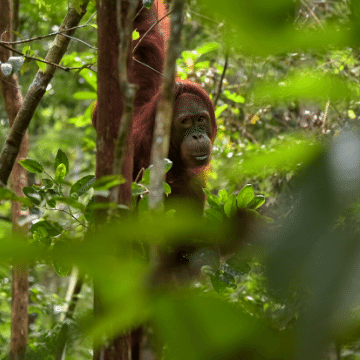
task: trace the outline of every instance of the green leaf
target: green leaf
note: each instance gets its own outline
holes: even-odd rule
[[[60,182],[65,178],[66,174],[66,167],[62,162],[61,165],[60,163],[56,169],[55,174],[55,180],[58,182]]]
[[[77,100],[92,100],[97,98],[97,96],[96,92],[84,91],[78,91],[80,92],[76,92],[73,94],[73,98]]]
[[[89,222],[91,222],[93,220],[94,216],[94,209],[92,207],[93,204],[95,204],[95,197],[93,196],[89,201],[84,212],[85,219]]]
[[[72,198],[68,197],[59,197],[55,199],[59,202],[61,202],[68,205],[72,207],[80,210],[83,212],[84,212],[86,207],[85,206],[84,204]]]
[[[171,193],[171,188],[169,184],[165,182],[163,182],[163,188],[166,195],[172,194]]]
[[[50,179],[41,179],[41,187],[43,187],[45,189],[50,189],[53,185],[54,184],[52,180]]]
[[[12,200],[16,198],[16,195],[14,194],[8,189],[1,187],[0,188],[0,200]]]
[[[226,97],[228,99],[234,102],[239,103],[243,103],[245,102],[245,98],[239,94],[232,93],[228,90],[226,90],[225,89],[224,94]]]
[[[145,169],[143,176],[141,180],[141,183],[145,185],[149,185],[150,183],[150,174],[152,166],[151,164],[149,167],[150,168]]]
[[[87,175],[80,179],[72,186],[70,190],[70,194],[72,194],[76,193],[80,196],[86,193],[92,187],[96,180],[96,177],[93,175]]]
[[[168,219],[174,219],[174,218],[176,211],[175,209],[171,209],[165,212],[165,218]]]
[[[210,194],[210,195],[207,196],[207,201],[210,206],[218,210],[222,210],[221,209],[220,203],[221,204],[220,198],[215,195]]]
[[[115,203],[107,202],[94,202],[90,203],[90,201],[87,206],[86,211],[89,210],[104,209],[116,208],[119,206]]]
[[[356,118],[356,116],[353,110],[348,110],[348,114],[349,118],[354,119]]]
[[[104,176],[101,178],[96,180],[94,185],[93,186],[94,190],[107,190],[115,186],[122,184],[126,182],[122,175],[106,175],[108,176]]]
[[[226,189],[221,189],[218,193],[219,197],[221,202],[225,203],[228,197],[228,194]]]
[[[9,190],[5,188],[1,187],[0,188],[0,200],[8,200],[17,201],[26,206],[31,207],[33,206],[33,203],[29,198],[25,197],[19,197],[14,194]]]
[[[205,188],[203,188],[203,192],[205,193],[207,197],[212,196],[211,192],[207,189]]]
[[[212,276],[216,275],[214,270],[211,266],[207,265],[205,265],[201,267],[201,273],[205,275]]]
[[[39,227],[38,229],[34,231],[32,235],[34,240],[37,241],[44,243],[46,246],[50,246],[51,242],[51,239],[47,231],[44,227]]]
[[[72,3],[75,10],[80,16],[83,8],[83,6],[84,0],[73,0],[73,2]]]
[[[132,196],[134,196],[136,197],[147,193],[148,191],[148,189],[144,186],[142,184],[138,184],[134,182],[132,184]]]
[[[150,9],[154,2],[154,0],[143,0],[143,6],[148,9]]]
[[[228,198],[224,205],[224,211],[225,213],[229,218],[235,215],[237,208],[236,196],[233,194],[231,194]]]
[[[172,167],[173,163],[170,159],[166,158],[164,159],[165,167],[165,172],[167,173]]]
[[[263,205],[265,202],[265,197],[262,195],[256,195],[247,206],[251,209],[256,209]]]
[[[221,113],[228,108],[228,104],[224,104],[224,105],[217,107],[216,111],[215,112],[215,117],[216,119],[220,117]]]
[[[202,55],[209,52],[219,49],[220,45],[221,44],[214,42],[209,43],[205,44],[200,47],[196,49],[197,54]]]
[[[240,208],[246,208],[247,204],[251,202],[251,201],[254,197],[254,189],[252,185],[251,184],[247,184],[241,189],[237,196],[237,206]]]
[[[144,213],[148,211],[149,209],[149,204],[148,202],[149,196],[145,196],[141,198],[139,202],[138,209],[139,209],[139,213]]]
[[[251,266],[247,263],[249,262],[245,260],[236,256],[234,256],[232,257],[226,261],[226,264],[233,269],[238,273],[242,274],[246,274],[250,272],[251,270]]]
[[[41,61],[36,61],[36,63],[41,71],[44,73],[46,68],[47,64]],[[42,60],[44,59],[40,58],[38,58]]]
[[[210,208],[205,210],[205,217],[211,221],[221,222],[223,218],[223,215],[219,211],[214,208]]]
[[[19,164],[28,171],[32,173],[42,173],[44,170],[41,164],[37,161],[33,159],[27,158],[25,159],[19,160]]]
[[[211,65],[210,66],[210,61],[204,61],[200,62],[197,62],[195,65],[194,69],[197,70],[205,69],[209,69]]]
[[[57,170],[59,165],[62,164],[64,164],[65,165],[66,173],[64,177],[69,173],[69,161],[65,153],[60,149],[58,149],[57,155],[56,155],[54,163],[54,168],[55,172]]]
[[[28,197],[32,203],[36,205],[40,205],[42,198],[40,194],[31,187],[24,187],[22,190],[26,197]]]
[[[47,197],[46,201],[47,205],[51,208],[55,208],[56,206],[56,199],[50,196],[48,197]]]
[[[132,40],[136,40],[140,38],[140,35],[138,31],[136,30],[135,29],[132,33]]]
[[[53,250],[54,257],[53,264],[56,271],[60,276],[64,277],[69,275],[72,268],[72,265],[65,260],[64,259],[66,252],[69,248],[68,244],[67,244],[62,241],[59,241],[55,243]]]
[[[40,228],[42,228],[41,227],[45,229],[49,235],[49,236],[53,237],[61,234],[62,230],[63,230],[61,226],[56,222],[50,222],[46,220],[42,220],[44,221],[40,221],[31,226],[30,231],[32,234]]]
[[[234,277],[230,274],[223,271],[218,270],[215,274],[210,277],[212,285],[213,285],[215,291],[221,294],[222,293],[226,290],[226,288],[230,287],[235,289],[236,285]]]

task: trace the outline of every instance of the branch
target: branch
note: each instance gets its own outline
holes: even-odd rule
[[[158,209],[162,203],[164,198],[163,189],[163,182],[165,179],[165,169],[163,159],[168,156],[170,140],[170,134],[172,119],[174,99],[174,85],[176,69],[176,61],[180,53],[180,38],[182,26],[184,4],[184,0],[174,0],[173,3],[171,21],[171,31],[167,49],[167,53],[161,90],[162,96],[159,102],[156,117],[154,134],[151,155],[151,162],[154,166],[151,172],[149,202],[150,209]]]
[[[0,185],[6,185],[20,148],[21,143],[34,113],[50,82],[56,70],[54,65],[47,64],[45,71],[39,69],[25,97],[22,105],[16,117],[13,125],[2,149],[0,156]],[[70,39],[64,36],[59,34],[55,38],[51,47],[49,50],[45,60],[55,64],[59,64],[69,45]],[[89,0],[84,0],[81,14],[78,14],[74,8],[70,7],[68,12],[60,28],[60,32],[65,32],[71,36],[74,34],[75,30],[64,30],[76,27],[85,13]]]
[[[225,59],[225,62],[223,70],[220,81],[218,87],[218,88],[217,94],[214,102],[214,108],[216,108],[217,103],[219,99],[220,95],[222,91],[222,86],[225,75],[227,70],[228,64],[228,59],[229,57],[227,52]]]
[[[137,86],[129,83],[128,74],[128,65],[131,52],[132,40],[133,23],[136,13],[138,2],[137,0],[133,0],[129,2],[129,6],[124,23],[122,21],[121,0],[117,0],[117,19],[120,36],[119,51],[118,68],[120,88],[124,99],[124,108],[120,123],[118,134],[115,145],[113,171],[114,174],[121,174],[125,159],[129,160],[133,158],[132,137],[132,120],[134,108],[134,102]],[[129,192],[130,198],[125,199],[125,195],[121,194],[121,203],[128,204],[131,202],[131,190],[132,174],[129,180],[126,175],[127,184],[124,186],[130,186]],[[111,189],[111,201],[117,203],[119,196],[120,189],[118,186]],[[129,150],[131,154],[126,154]]]
[[[68,290],[66,296],[66,304],[67,308],[65,312],[61,315],[60,320],[62,324],[58,337],[57,346],[55,357],[56,360],[62,360],[64,357],[64,353],[66,349],[66,345],[68,340],[70,324],[74,317],[75,310],[78,302],[80,293],[84,282],[84,274],[79,275],[78,269],[73,268],[71,276],[69,281]]]
[[[66,36],[66,32],[89,26],[89,21],[95,16],[96,12],[95,12],[84,25],[75,26],[64,31],[60,31],[51,33],[47,35],[44,35],[28,39],[21,40],[15,41],[2,41],[3,34],[1,35],[0,40],[0,45],[13,45],[26,43],[44,39],[50,37],[52,37],[58,35],[62,35]],[[79,39],[73,37],[72,36],[73,40],[79,41],[86,44],[91,47],[91,48],[96,49],[96,48],[86,43]]]
[[[53,62],[39,58],[23,54],[22,52],[15,49],[6,45],[5,46],[5,42],[0,42],[0,46],[6,49],[22,56],[27,59],[32,60],[38,61],[46,64],[51,65],[62,70],[66,71],[83,69],[84,68],[89,67],[89,65],[85,65],[80,67],[64,67]],[[68,38],[72,39],[70,38],[74,39],[76,38],[70,37]],[[61,34],[64,36],[67,36],[63,34]]]

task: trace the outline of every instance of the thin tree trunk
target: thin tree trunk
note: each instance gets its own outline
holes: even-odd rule
[[[118,22],[120,1],[123,15],[131,8],[130,4],[132,0],[107,0],[109,1],[97,1],[98,24],[98,102],[96,128],[97,132],[97,144],[96,175],[97,179],[107,175],[121,172],[127,182],[121,185],[117,191],[112,191],[110,201],[128,205],[131,204],[131,190],[133,167],[132,121],[132,113],[131,96],[127,90],[128,86],[127,71],[128,58],[131,54],[132,21],[136,12],[124,18],[124,25],[122,29],[122,38],[120,43],[119,30],[120,18]],[[128,360],[132,359],[131,350],[131,331],[127,331],[113,340],[106,346],[95,349],[93,360]],[[99,317],[107,310],[103,308],[101,296],[98,291],[94,283],[94,317]],[[95,216],[95,222],[100,227],[104,214],[97,212]],[[109,199],[98,197],[97,201],[109,201]],[[119,61],[119,44],[122,52],[121,58]],[[118,99],[126,99],[126,104],[122,101]],[[126,27],[130,24],[130,28]]]
[[[11,324],[10,359],[15,360],[25,359],[28,331],[28,302],[29,294],[28,271],[28,265],[24,263],[14,263],[12,271],[12,291]],[[8,119],[11,127],[23,101],[18,81],[17,76],[13,75],[9,77],[0,74],[1,87]],[[0,0],[0,33],[3,34],[2,39],[8,41],[12,41],[12,24],[13,18],[18,18],[18,14],[13,14],[12,4],[11,0]],[[23,196],[22,192],[22,188],[27,185],[27,172],[16,161],[11,173],[10,186],[14,193],[18,196]],[[19,233],[26,234],[27,228],[21,228],[18,224],[18,220],[20,216],[25,215],[21,209],[21,204],[17,202],[12,202],[12,211],[13,233]],[[21,145],[17,159],[27,157],[28,153],[28,133],[26,133]],[[2,48],[0,51],[0,62],[6,62],[11,55],[11,52]]]

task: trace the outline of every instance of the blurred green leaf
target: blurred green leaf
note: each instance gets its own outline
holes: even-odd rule
[[[40,194],[31,187],[24,187],[22,190],[25,195],[29,198],[32,203],[36,205],[40,205],[42,198]]]
[[[81,210],[83,213],[85,210],[86,206],[82,203],[72,198],[68,197],[58,197],[55,199],[59,202],[61,202],[70,206],[73,208],[75,208]]]
[[[78,180],[71,188],[70,190],[70,194],[72,194],[76,193],[80,196],[86,193],[92,187],[95,182],[96,179],[94,175],[87,175]]]
[[[224,96],[228,99],[234,102],[239,103],[244,103],[245,101],[244,97],[239,94],[233,93],[232,94],[229,90],[225,90],[224,92]]]
[[[41,164],[37,161],[33,159],[27,158],[25,159],[19,160],[19,164],[23,167],[28,171],[32,173],[42,173],[44,170]]]
[[[60,164],[64,164],[65,168],[65,174],[64,178],[69,172],[69,161],[66,154],[60,149],[58,149],[57,154],[55,158],[54,164],[54,168],[55,172],[56,172]],[[63,179],[62,177],[61,181]]]
[[[80,91],[73,93],[73,98],[77,100],[92,100],[97,99],[97,95],[96,92]]]
[[[254,189],[252,185],[250,184],[248,184],[244,186],[239,192],[236,199],[237,203],[237,206],[240,208],[246,208],[249,203],[253,200],[254,196]]]
[[[62,182],[65,177],[67,172],[66,167],[63,163],[60,163],[56,169],[55,174],[55,180],[58,182]]]
[[[227,43],[236,48],[243,54],[248,54],[266,56],[270,54],[275,54],[297,52],[301,49],[306,50],[315,48],[319,50],[330,46],[337,47],[349,46],[352,47],[358,47],[359,39],[356,23],[352,24],[341,24],[334,22],[322,23],[321,27],[316,28],[294,27],[294,21],[296,10],[296,2],[289,0],[274,0],[270,2],[266,0],[260,0],[249,2],[244,2],[229,0],[218,1],[216,0],[200,0],[204,10],[211,17],[218,22],[220,18],[226,21],[228,30],[226,39]]]
[[[171,188],[169,184],[165,182],[163,182],[163,189],[166,195],[172,194],[171,193]]]
[[[226,189],[221,189],[218,194],[219,196],[220,201],[224,203],[225,203],[228,197],[228,194]]]
[[[154,322],[158,333],[163,342],[167,344],[169,357],[174,360],[201,360],[246,359],[250,358],[254,360],[273,359],[294,359],[293,351],[294,337],[290,332],[279,332],[268,330],[255,318],[243,313],[239,308],[226,302],[203,295],[192,293],[192,296],[182,296],[176,293],[169,296],[160,297],[155,303]]]
[[[230,218],[236,213],[237,205],[236,207],[237,202],[236,197],[234,194],[231,194],[227,199],[224,205],[224,211],[226,215]]]
[[[49,235],[49,236],[53,237],[61,234],[62,230],[62,228],[58,223],[54,222],[50,222],[46,220],[41,220],[43,221],[38,221],[38,222],[32,225],[30,229],[31,233],[34,233],[34,231],[38,231],[39,228],[44,228],[44,229]]]
[[[216,42],[209,42],[211,43],[207,43],[199,47],[195,50],[198,55],[202,55],[212,51],[216,50],[220,48],[220,44]]]
[[[122,175],[106,175],[108,176],[104,176],[100,179],[96,179],[95,184],[93,186],[94,190],[107,190],[115,186],[122,184],[126,182]]]
[[[346,99],[357,96],[356,91],[353,91],[346,79],[334,74],[317,71],[313,69],[309,69],[307,70],[299,70],[294,73],[291,73],[280,80],[275,81],[271,80],[266,81],[262,80],[257,82],[252,90],[252,94],[255,98],[267,101],[276,101],[280,100],[287,101],[302,99],[310,100],[312,101],[321,100],[325,101],[330,100],[334,101],[340,99]]]
[[[256,209],[262,206],[265,202],[265,197],[262,195],[256,195],[247,206],[251,209]]]

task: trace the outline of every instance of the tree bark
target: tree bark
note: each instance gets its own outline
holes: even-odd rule
[[[125,184],[120,185],[119,189],[113,190],[109,200],[98,196],[97,201],[112,201],[127,205],[131,205],[131,190],[133,167],[132,116],[132,104],[135,94],[129,94],[134,90],[129,87],[127,65],[131,62],[127,60],[131,53],[132,22],[135,12],[131,16],[131,0],[108,0],[97,2],[98,36],[98,102],[96,128],[97,138],[96,177],[101,178],[102,176],[114,174],[121,172],[126,180]],[[93,360],[128,360],[132,359],[131,348],[131,331],[127,331],[113,340],[107,345],[94,350]],[[103,308],[101,297],[95,283],[94,294],[94,317],[99,317],[107,310]],[[96,222],[100,227],[105,214],[97,212],[95,216]],[[124,22],[121,28],[121,43],[119,33],[121,20]],[[119,48],[123,54],[119,58]],[[126,253],[132,250],[125,249]],[[120,1],[122,10],[119,9]],[[129,11],[129,16],[124,15]],[[118,20],[119,15],[122,19]]]
[[[14,262],[12,272],[12,293],[11,316],[10,360],[19,360],[25,358],[28,333],[28,300],[29,296],[28,269],[28,264],[15,264]],[[23,101],[17,76],[14,75],[7,77],[0,72],[0,80],[2,93],[6,112],[8,116],[10,126],[12,126]],[[19,153],[11,173],[10,186],[13,192],[18,196],[23,196],[22,192],[22,188],[27,185],[27,171],[19,165],[17,160],[22,157],[27,157],[29,144],[28,133],[26,132],[20,147]],[[0,13],[0,34],[3,34],[2,39],[8,41],[12,41],[12,30],[13,12],[11,0],[0,0],[0,7],[2,10]],[[18,202],[12,202],[12,220],[14,233],[26,234],[27,230],[26,226],[22,228],[18,225],[18,221],[19,217],[27,214],[21,211],[21,204]],[[0,47],[0,62],[6,62],[11,55],[10,51]]]

